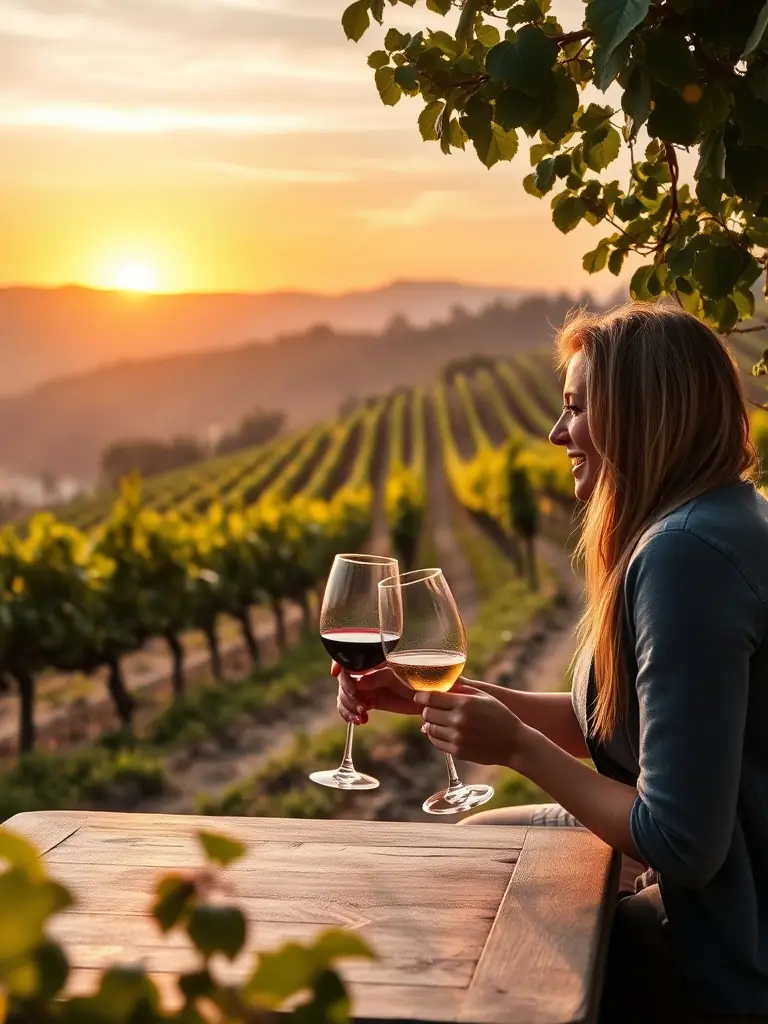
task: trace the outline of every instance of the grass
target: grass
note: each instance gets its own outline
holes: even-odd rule
[[[273,758],[247,779],[233,785],[216,797],[203,794],[198,798],[196,811],[201,814],[247,816],[321,818],[335,817],[350,801],[350,794],[318,786],[308,780],[308,771],[335,767],[340,763],[343,753],[346,728],[339,724],[312,736],[302,733],[297,733],[292,744],[285,753]],[[420,732],[421,719],[415,717],[385,716],[356,731],[354,753],[355,767],[362,771],[373,773],[384,785],[395,784],[393,767],[396,762],[413,764],[433,760],[435,753]]]
[[[276,665],[254,670],[246,679],[196,685],[184,697],[162,710],[149,726],[147,740],[164,751],[190,745],[203,739],[222,735],[246,716],[266,723],[280,716],[287,708],[306,695],[309,685],[328,671],[329,659],[316,637],[305,637],[295,646],[286,651]]]
[[[117,797],[125,806],[130,806],[142,798],[160,794],[166,785],[161,758],[151,750],[133,749],[121,746],[115,750],[107,739],[93,746],[61,755],[31,753],[23,755],[14,769],[0,775],[0,821],[20,812],[41,809],[50,810],[75,808],[86,803],[115,802]]]

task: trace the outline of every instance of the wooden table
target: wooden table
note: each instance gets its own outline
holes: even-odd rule
[[[594,1020],[615,886],[617,857],[585,829],[446,826],[433,824],[228,818],[86,812],[37,812],[18,815],[6,823],[38,844],[52,874],[73,890],[78,905],[60,917],[54,931],[71,956],[74,990],[91,991],[97,971],[111,963],[143,961],[164,991],[175,991],[171,976],[193,963],[182,934],[162,938],[145,913],[159,871],[200,866],[204,862],[193,833],[200,828],[224,832],[248,844],[248,855],[227,871],[238,901],[251,922],[250,949],[270,949],[287,940],[305,940],[329,925],[357,929],[379,955],[377,962],[349,961],[342,971],[351,985],[356,1020],[460,1021],[475,1024],[572,1024]]]

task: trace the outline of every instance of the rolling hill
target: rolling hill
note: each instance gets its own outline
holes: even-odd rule
[[[342,402],[351,396],[382,394],[397,386],[427,383],[446,361],[479,353],[504,356],[544,345],[575,300],[565,295],[555,298],[531,297],[510,308],[496,302],[474,316],[458,310],[444,323],[418,329],[398,320],[383,332],[342,332],[320,327],[265,343],[246,344],[218,351],[120,363],[43,384],[23,394],[0,397],[0,464],[25,473],[72,474],[86,480],[94,478],[100,453],[108,442],[123,437],[167,437],[180,433],[204,434],[211,425],[229,426],[257,406],[285,409],[291,427],[300,427],[335,414]]]
[[[376,289],[331,295],[295,291],[255,294],[188,294],[142,295],[69,287],[54,289],[30,288],[0,288],[0,394],[20,392],[57,377],[87,371],[128,358],[141,359],[199,351],[215,351],[248,341],[266,340],[320,323],[342,330],[381,330],[395,313],[406,316],[413,324],[424,325],[445,314],[456,303],[473,312],[494,300],[515,301],[523,294],[515,289],[466,285],[453,282],[413,282],[396,282]]]

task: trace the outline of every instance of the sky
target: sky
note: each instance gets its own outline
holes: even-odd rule
[[[514,162],[486,170],[471,150],[445,157],[436,145],[422,142],[415,123],[422,102],[405,98],[394,109],[381,105],[365,58],[381,38],[373,31],[358,44],[346,41],[339,21],[346,0],[0,0],[0,284],[123,286],[169,291],[308,289],[332,292],[375,286],[394,279],[448,279],[529,288],[612,291],[617,281],[603,274],[589,279],[581,267],[581,254],[598,241],[587,225],[564,237],[551,225],[549,203],[524,194],[520,182],[529,169],[525,145]],[[390,25],[422,27],[427,19],[423,6],[386,8]]]

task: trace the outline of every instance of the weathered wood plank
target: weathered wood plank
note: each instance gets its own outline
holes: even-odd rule
[[[219,831],[247,843],[274,840],[284,843],[326,843],[362,846],[395,846],[440,848],[452,850],[521,850],[526,831],[526,827],[500,826],[492,829],[493,835],[486,835],[486,830],[465,829],[442,823],[374,822],[362,821],[224,817],[106,812],[33,812],[31,818],[42,817],[55,823],[58,819],[110,833],[116,840],[135,833],[138,838],[149,832],[159,842],[169,841],[175,836],[186,837],[198,830]],[[9,820],[6,825],[26,834],[31,815],[21,814]]]
[[[423,866],[429,863],[438,870],[460,861],[468,862],[476,858],[476,851],[460,847],[456,848],[415,846],[362,846],[321,842],[315,843],[286,843],[275,841],[247,842],[246,854],[235,866],[240,867],[252,863],[267,866],[285,864],[287,859],[306,868],[321,861],[327,866],[342,861],[386,869],[393,860],[405,860]],[[200,843],[193,834],[166,838],[161,834],[137,838],[134,834],[116,837],[108,832],[83,825],[49,855],[49,863],[73,863],[110,864],[119,859],[138,865],[162,868],[178,867],[181,862],[190,868],[206,863]],[[517,860],[520,851],[516,849],[483,850],[483,863],[499,865],[499,870],[505,870]]]
[[[281,870],[259,872],[257,867],[241,871],[233,866],[227,873],[227,882],[235,898],[257,896],[263,899],[288,900],[314,898],[356,908],[410,905],[417,894],[421,903],[459,907],[498,906],[512,870],[508,865],[504,873],[473,862],[459,868],[437,872],[428,865],[420,870],[395,860],[387,871],[342,871],[329,864],[324,872],[299,870],[287,859]],[[122,910],[124,896],[132,892],[150,895],[163,872],[122,861],[118,864],[102,865],[74,864],[50,865],[53,875],[74,888],[75,892],[92,906],[111,905],[114,910]]]
[[[515,870],[501,904],[460,1014],[460,1020],[477,1024],[492,1024],[504,1020],[522,1024],[577,1024],[590,1020],[594,1007],[594,979],[600,969],[601,935],[613,900],[616,854],[584,829],[531,828],[529,832]]]
[[[237,903],[249,920],[257,923],[304,923],[359,929],[370,924],[385,924],[412,929],[432,916],[435,928],[465,927],[475,921],[484,921],[489,930],[498,908],[499,898],[495,896],[489,898],[464,901],[461,906],[438,906],[423,904],[410,904],[357,907],[341,904],[324,898],[306,899],[297,892],[292,900],[263,899],[258,897],[237,895]],[[104,918],[104,928],[112,928],[111,920],[115,917],[142,916],[147,914],[152,898],[149,892],[130,892],[121,897],[120,906],[105,905],[101,890],[93,889],[85,893],[79,887],[75,893],[77,901],[68,914]]]
[[[426,1021],[453,1022],[457,1020],[461,1002],[466,990],[460,987],[423,989],[413,986],[365,984],[352,984],[350,988],[354,1009],[354,1020],[360,1024],[376,1024],[380,1021]],[[69,995],[86,995],[95,992],[100,973],[97,969],[75,967],[70,973],[66,990]],[[180,1002],[178,991],[172,975],[153,972],[152,976],[168,1008],[176,1008]]]
[[[423,906],[419,919],[410,914],[399,919],[394,916],[357,928],[357,933],[369,943],[379,957],[409,957],[416,961],[420,959],[478,959],[490,930],[492,920],[463,919],[456,928],[455,915]],[[181,930],[175,930],[163,935],[152,919],[138,916],[110,916],[106,921],[103,916],[64,913],[53,920],[50,935],[70,948],[76,946],[100,946],[106,941],[126,951],[140,951],[158,949],[191,948],[189,940]],[[329,926],[325,923],[303,921],[283,922],[265,922],[257,920],[251,923],[246,949],[266,950],[290,941],[311,942]]]
[[[78,812],[24,812],[14,816],[3,823],[3,827],[11,829],[22,834],[37,846],[41,854],[45,855],[74,836],[83,823],[86,813]]]
[[[476,958],[433,958],[424,953],[417,958],[407,955],[394,955],[374,961],[352,960],[340,963],[340,970],[346,980],[359,984],[371,984],[434,988],[445,987],[451,988],[468,986],[476,965]],[[121,942],[106,940],[98,945],[74,944],[67,947],[72,962],[83,968],[102,970],[114,963],[141,963],[151,972],[172,974],[199,969],[201,965],[200,957],[193,950],[176,947],[165,949],[154,946],[131,949]],[[244,982],[253,970],[254,958],[252,949],[250,954],[242,956],[232,963],[222,960],[216,966],[217,977],[228,983]]]

